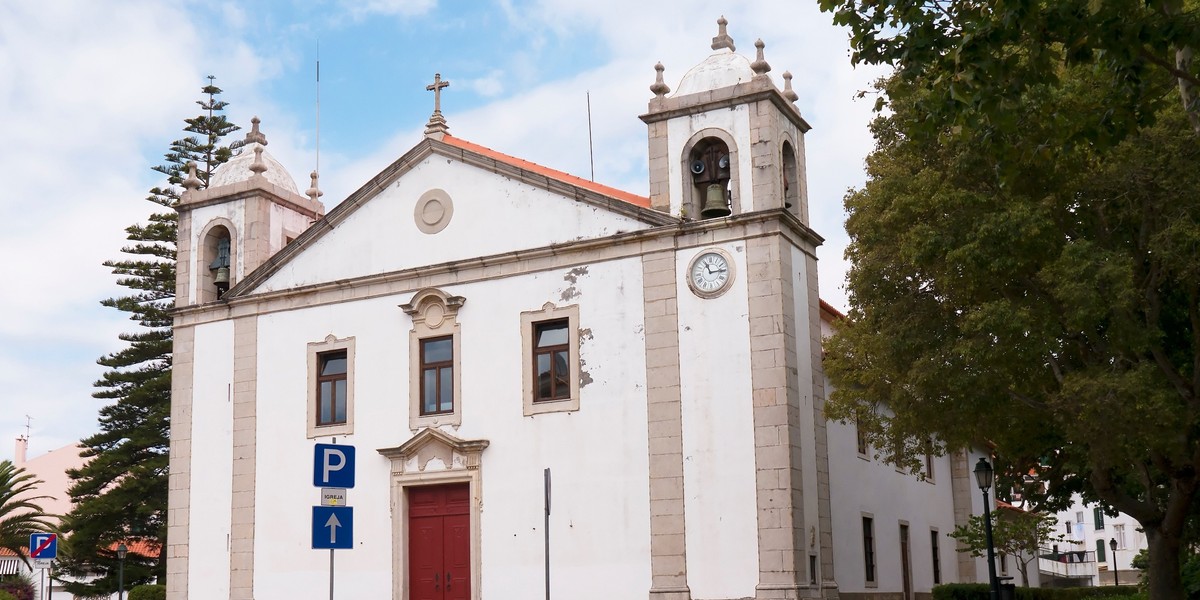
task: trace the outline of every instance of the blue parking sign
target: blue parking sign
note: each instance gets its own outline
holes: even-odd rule
[[[30,557],[34,559],[56,559],[57,555],[57,534],[49,533],[35,533],[30,535],[29,552]]]
[[[353,545],[353,508],[345,506],[312,506],[312,549],[351,549]]]
[[[346,445],[322,444],[317,443],[314,449],[314,466],[313,485],[317,487],[330,488],[353,488],[355,483],[355,447]]]

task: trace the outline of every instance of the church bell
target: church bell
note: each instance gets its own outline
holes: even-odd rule
[[[701,211],[701,217],[705,219],[712,218],[725,217],[730,215],[731,211],[726,200],[726,195],[723,186],[715,183],[707,185],[705,201]]]

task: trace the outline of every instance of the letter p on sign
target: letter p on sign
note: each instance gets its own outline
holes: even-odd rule
[[[314,452],[314,469],[313,486],[320,487],[353,488],[355,481],[355,447],[346,445],[316,444]]]

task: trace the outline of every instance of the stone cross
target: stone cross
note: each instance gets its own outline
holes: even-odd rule
[[[441,89],[449,86],[451,82],[442,80],[439,73],[435,73],[435,79],[434,83],[426,87],[426,91],[433,91],[435,95],[435,107],[434,114],[440,114],[440,95]]]

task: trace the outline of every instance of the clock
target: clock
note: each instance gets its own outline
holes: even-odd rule
[[[703,251],[692,260],[688,268],[687,277],[689,286],[696,295],[707,298],[719,296],[727,290],[733,280],[733,271],[731,262],[728,255],[720,250],[714,249]]]

